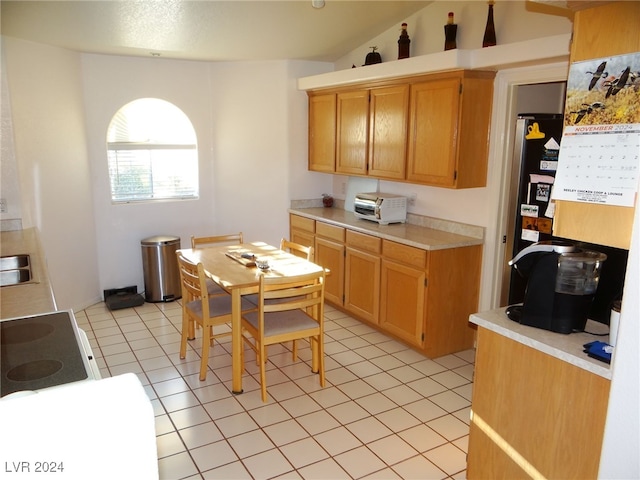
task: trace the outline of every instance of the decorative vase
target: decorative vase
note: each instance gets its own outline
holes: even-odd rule
[[[381,55],[377,51],[376,52],[377,48],[376,46],[371,46],[372,52],[369,52],[366,57],[365,61],[365,65],[370,65],[375,64],[382,63]]]
[[[454,23],[454,13],[449,11],[447,23],[444,27],[445,37],[445,42],[444,49],[445,51],[457,48],[456,40],[457,30],[457,24]]]
[[[410,40],[409,36],[407,32],[407,23],[402,23],[401,28],[401,34],[398,40],[398,59],[410,58]]]
[[[494,21],[494,13],[493,9],[494,5],[494,0],[489,0],[488,5],[488,13],[486,26],[482,44],[483,48],[485,47],[496,46],[496,35]]]

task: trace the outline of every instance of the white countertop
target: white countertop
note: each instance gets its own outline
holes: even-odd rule
[[[0,287],[0,318],[4,319],[39,314],[56,310],[55,300],[49,278],[44,254],[41,247],[38,234],[35,228],[21,230],[0,232],[0,251],[2,256],[21,254],[29,254],[30,258],[32,274],[32,281],[24,284]]]
[[[375,222],[358,218],[352,212],[337,208],[315,208],[293,208],[289,210],[290,213],[332,224],[406,245],[412,246],[426,250],[434,250],[454,248],[483,244],[484,229],[480,227],[424,217],[419,217],[423,220],[424,226],[412,223],[381,225]]]
[[[0,436],[0,449],[2,453],[4,478],[77,479],[115,479],[158,480],[157,449],[153,407],[138,377],[132,372],[104,379],[80,381],[32,392],[27,391],[0,399],[0,422],[3,432]],[[44,462],[49,469],[36,473],[37,465]],[[21,469],[21,463],[29,466],[31,470]]]
[[[583,345],[593,341],[608,342],[608,336],[598,336],[582,333],[561,334],[538,328],[522,325],[508,318],[504,307],[497,309],[470,315],[470,322],[571,364],[605,378],[611,379],[612,373],[609,365],[588,356],[583,351]],[[608,326],[588,319],[585,329],[590,332],[599,333],[608,333]]]

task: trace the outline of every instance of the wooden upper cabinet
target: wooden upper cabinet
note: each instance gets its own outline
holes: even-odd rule
[[[407,77],[338,88],[309,92],[309,170],[355,176],[369,176],[377,178],[453,188],[472,188],[486,185],[490,120],[495,72],[462,70],[412,77]]]
[[[408,156],[406,177],[408,181],[452,188],[469,188],[486,186],[486,181],[494,72],[470,71],[460,71],[431,76],[426,80],[411,85]]]
[[[335,171],[336,129],[336,93],[328,94],[310,94],[309,99],[309,170],[321,172],[331,173]]]
[[[434,185],[454,186],[456,178],[456,149],[458,134],[458,117],[461,81],[456,78],[429,81],[413,85],[411,92],[409,150],[407,180]]]
[[[375,177],[399,180],[405,180],[405,167],[406,161],[408,121],[409,91],[409,84],[385,88],[373,89],[370,93],[370,101],[369,152],[368,156],[369,162],[368,174]]]
[[[368,133],[369,90],[357,90],[337,94],[337,121],[336,140],[337,144],[336,157],[336,172],[351,175],[367,175]]]
[[[571,63],[636,52],[640,51],[640,3],[636,1],[622,1],[603,4],[595,7],[577,11],[574,17],[571,51]],[[566,201],[557,201],[554,222],[554,235],[566,238],[625,249],[629,249],[635,208]]]

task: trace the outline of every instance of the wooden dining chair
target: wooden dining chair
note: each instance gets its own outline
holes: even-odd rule
[[[229,234],[214,236],[207,236],[201,237],[191,236],[191,245],[192,249],[203,248],[210,246],[229,244],[243,244],[243,233],[240,232],[235,234]],[[218,295],[227,293],[223,288],[211,279],[207,277],[207,288],[210,295]]]
[[[243,232],[233,234],[228,234],[213,236],[208,236],[200,237],[192,236],[191,241],[192,249],[201,248],[205,246],[211,246],[223,244],[243,244]]]
[[[201,325],[203,333],[200,372],[199,380],[205,380],[207,371],[209,349],[213,344],[213,339],[232,334],[229,327],[225,332],[214,335],[213,327],[225,325],[231,321],[232,305],[230,295],[221,295],[211,296],[208,292],[205,272],[201,263],[195,264],[189,261],[179,251],[176,252],[181,282],[182,298],[182,323],[180,353],[180,358],[184,359],[186,355],[187,339],[195,339],[195,332],[194,325]],[[241,300],[241,307],[242,311],[256,310],[255,306],[245,300]]]
[[[320,272],[289,277],[269,277],[265,275],[260,275],[258,310],[242,314],[243,339],[255,351],[260,370],[261,393],[263,402],[267,402],[266,381],[266,346],[274,344],[308,338],[312,351],[312,371],[319,373],[321,386],[325,387],[324,353],[324,270]]]
[[[304,246],[300,244],[282,238],[280,244],[280,250],[296,255],[305,259],[312,262],[314,261],[314,248],[310,246]],[[250,294],[243,297],[255,305],[258,305],[258,294]]]
[[[314,248],[311,246],[305,246],[282,238],[280,244],[280,250],[282,250],[307,259],[309,261],[314,262]]]

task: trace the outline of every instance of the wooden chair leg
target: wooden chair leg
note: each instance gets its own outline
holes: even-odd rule
[[[179,354],[180,359],[184,359],[186,356],[186,349],[188,337],[188,329],[189,327],[188,322],[190,322],[183,317],[181,335],[180,352],[180,356]]]
[[[266,370],[265,361],[260,361],[260,371],[261,393],[262,401],[265,402],[267,401],[266,380]],[[260,343],[258,350],[260,359],[264,358],[265,354],[265,347],[263,343]]]
[[[189,318],[188,321],[188,340],[194,340],[195,338],[195,326],[194,328],[195,321],[194,323],[193,319]]]
[[[323,338],[320,336],[318,339],[318,356],[319,356],[318,360],[320,379],[320,383],[321,387],[325,388],[325,378],[324,357],[324,353]]]
[[[205,338],[205,332],[209,332],[209,329],[203,329],[202,348],[202,356],[201,361],[200,374],[199,379],[203,382],[206,378],[208,363],[209,350],[210,346],[211,338]]]
[[[317,337],[311,337],[309,340],[312,353],[312,367],[311,369],[313,373],[318,373],[319,368],[318,357],[319,359],[318,346],[318,342]]]

